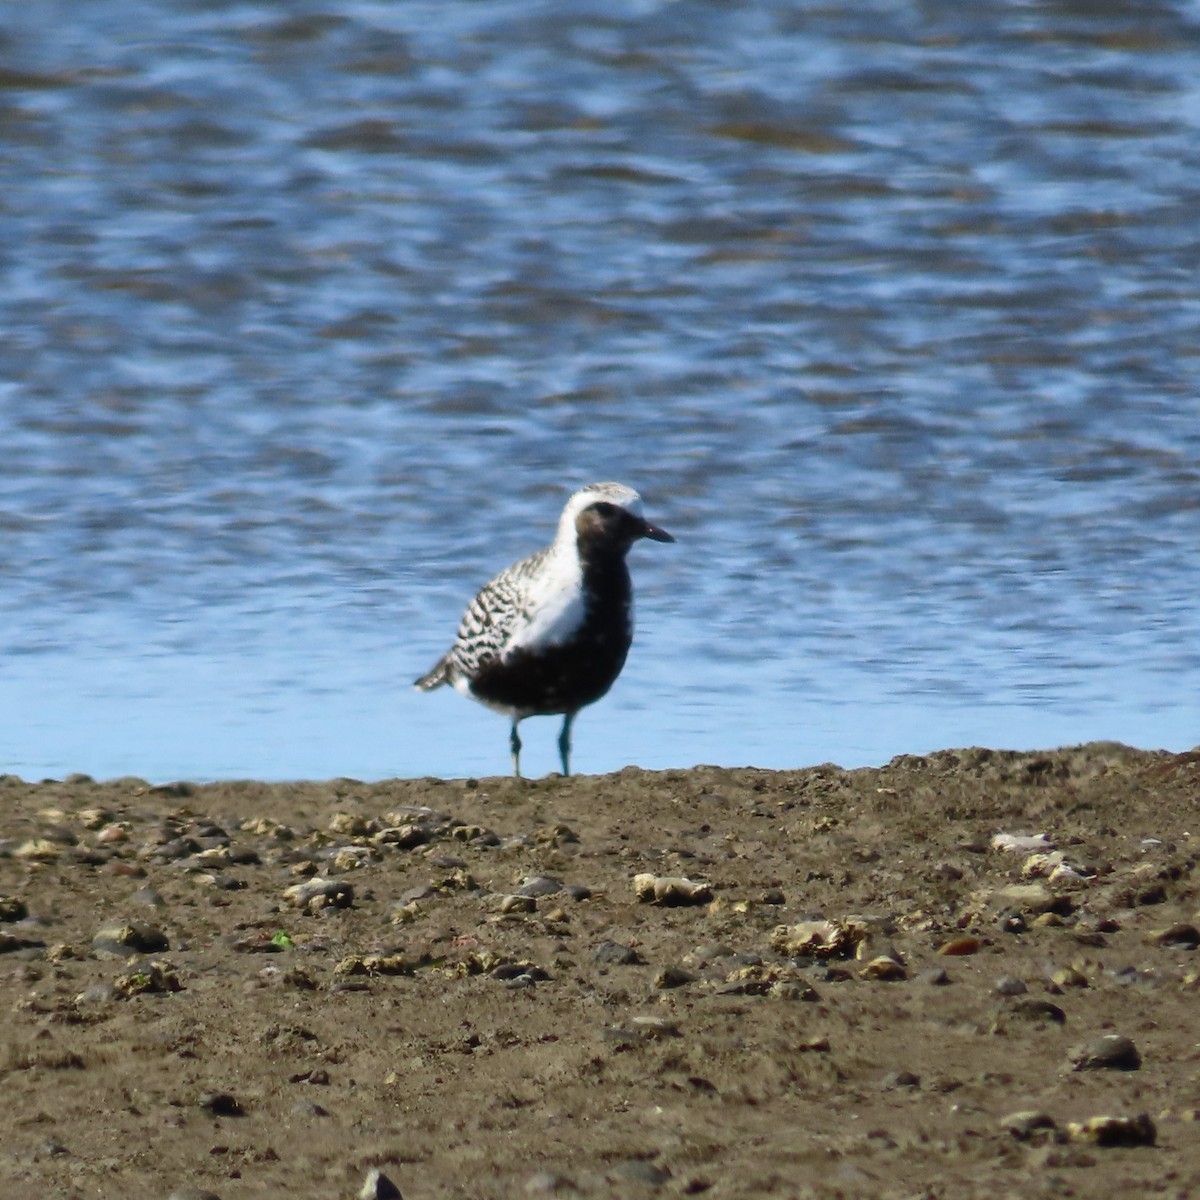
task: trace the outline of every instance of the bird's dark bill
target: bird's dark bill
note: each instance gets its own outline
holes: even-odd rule
[[[664,530],[647,522],[644,526],[643,532],[643,536],[652,540],[665,543],[671,543],[676,540],[673,536]]]

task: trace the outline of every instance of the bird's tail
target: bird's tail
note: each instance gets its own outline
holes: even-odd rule
[[[429,672],[416,680],[413,685],[417,690],[428,691],[433,690],[450,682],[450,659],[448,654],[442,658]]]

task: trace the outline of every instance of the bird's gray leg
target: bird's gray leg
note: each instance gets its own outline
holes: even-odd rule
[[[510,736],[510,745],[514,777],[521,778],[520,765],[519,760],[522,743],[518,733],[518,720],[514,720],[512,724]]]
[[[565,715],[558,743],[564,778],[570,775],[569,761],[571,746],[571,728],[575,715],[574,711]]]

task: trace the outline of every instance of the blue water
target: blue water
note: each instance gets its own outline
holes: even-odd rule
[[[6,7],[0,32],[0,768],[23,776],[292,777],[497,774],[508,769],[505,722],[447,691],[421,697],[408,686],[444,650],[475,587],[549,538],[566,493],[589,480],[618,479],[642,490],[649,515],[680,540],[633,550],[639,633],[620,683],[577,722],[575,768],[594,773],[626,765],[870,763],[947,745],[1042,746],[1101,738],[1180,749],[1200,743],[1200,84],[1200,8],[1158,2],[800,6],[760,3],[251,3],[92,0]],[[527,770],[553,769],[555,722],[525,725]]]

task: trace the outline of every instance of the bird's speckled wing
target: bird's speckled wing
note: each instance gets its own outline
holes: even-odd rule
[[[510,566],[485,585],[468,606],[460,624],[456,640],[447,657],[447,664],[451,672],[471,678],[486,664],[501,656],[523,629],[529,625],[533,617],[529,579],[537,577],[549,551],[543,550]]]

